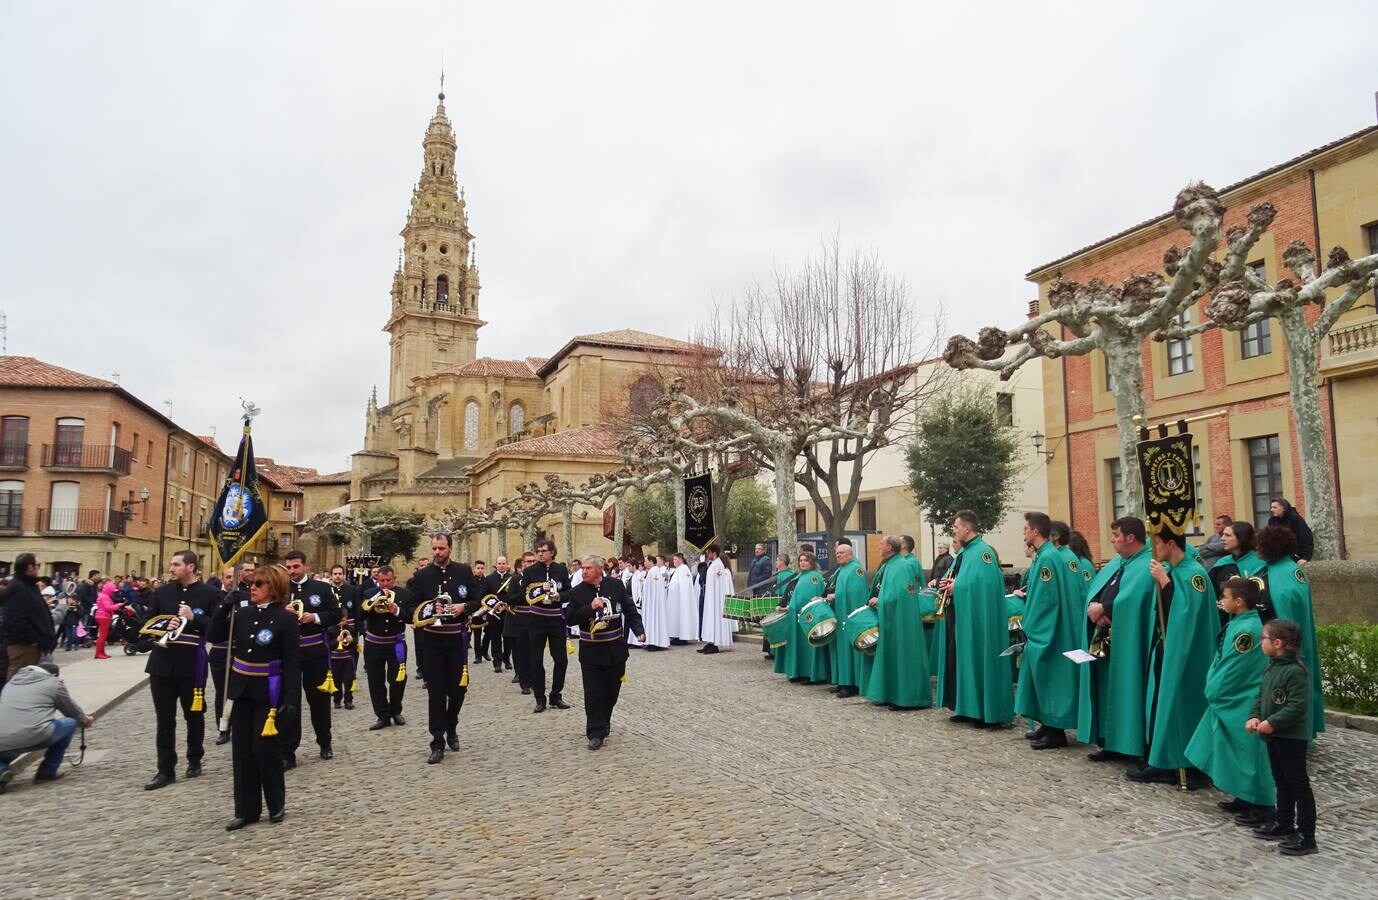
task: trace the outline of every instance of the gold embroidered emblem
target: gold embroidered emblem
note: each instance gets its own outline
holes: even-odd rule
[[[856,575],[859,577],[864,577],[864,572],[861,566],[858,565],[856,569]]]
[[[1196,574],[1191,578],[1191,586],[1199,593],[1205,593],[1207,588],[1207,581],[1204,575]]]
[[[1051,570],[1046,566],[1041,568],[1039,576],[1040,581],[1045,582],[1051,581],[1053,576]]]
[[[1252,634],[1245,632],[1237,635],[1233,643],[1234,649],[1239,653],[1247,653],[1253,648],[1254,643]]]
[[[1294,569],[1294,576],[1298,582],[1305,584],[1307,581],[1307,577],[1300,567]]]
[[[916,594],[916,585],[912,580],[907,583],[906,589],[909,594]]]
[[[1285,690],[1281,688],[1277,688],[1272,693],[1271,698],[1273,705],[1281,705],[1286,703],[1287,699],[1287,694]]]
[[[993,564],[994,560],[992,554],[988,551],[983,551],[982,556],[983,561],[987,564]]]
[[[1069,560],[1068,565],[1071,571],[1075,573],[1080,571],[1078,564],[1075,560]]]

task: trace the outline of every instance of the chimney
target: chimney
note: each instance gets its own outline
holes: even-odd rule
[[[1036,298],[1028,302],[1028,308],[1027,317],[1030,319],[1037,317],[1039,313],[1040,302]]]

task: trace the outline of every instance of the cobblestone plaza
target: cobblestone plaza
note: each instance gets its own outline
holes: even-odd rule
[[[316,760],[308,726],[299,769],[288,774],[288,818],[227,835],[222,826],[231,816],[229,747],[208,747],[204,777],[148,794],[139,788],[153,770],[153,714],[145,690],[118,705],[89,732],[88,762],[55,785],[33,786],[21,775],[0,804],[0,831],[11,836],[0,870],[7,898],[70,896],[256,896],[725,897],[803,895],[907,897],[1062,896],[1103,897],[1372,897],[1378,870],[1378,736],[1343,729],[1322,735],[1313,757],[1322,853],[1303,859],[1284,858],[1215,809],[1219,793],[1130,784],[1121,765],[1088,763],[1082,749],[1034,754],[1016,728],[990,732],[950,724],[944,711],[891,712],[771,675],[754,646],[740,644],[734,652],[706,658],[683,648],[657,654],[634,653],[609,743],[595,754],[585,747],[577,664],[565,695],[575,709],[534,715],[507,675],[476,665],[461,722],[462,751],[434,767],[425,765],[424,702],[419,681],[407,693],[408,726],[370,733],[367,697],[335,715],[335,760]]]

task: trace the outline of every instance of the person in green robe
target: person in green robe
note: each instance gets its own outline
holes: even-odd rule
[[[1081,647],[1081,623],[1084,619],[1083,582],[1079,567],[1071,552],[1060,549],[1051,539],[1051,520],[1044,512],[1025,513],[1025,541],[1034,548],[1034,555],[1027,570],[1021,625],[1026,641],[1020,658],[1018,683],[1015,695],[1015,712],[1040,725],[1033,737],[1033,749],[1044,750],[1068,746],[1065,729],[1076,728],[1079,675],[1076,664],[1062,654]]]
[[[1066,548],[1077,562],[1079,571],[1083,580],[1083,596],[1098,571],[1092,560],[1089,545],[1085,537],[1078,531],[1072,530]]]
[[[904,560],[913,570],[915,580],[920,588],[925,584],[925,576],[921,562],[915,553],[916,543],[914,538],[909,535],[900,535],[901,547],[901,556]]]
[[[954,538],[964,546],[951,571],[939,587],[951,591],[951,600],[945,609],[939,653],[942,664],[937,673],[940,704],[954,711],[950,721],[971,723],[978,727],[1001,727],[1013,721],[1013,670],[1010,657],[1000,655],[1010,646],[1003,574],[996,554],[980,533],[977,515],[968,509],[955,514],[951,530]]]
[[[1126,757],[1141,758],[1146,754],[1145,717],[1149,647],[1155,613],[1155,590],[1149,571],[1150,556],[1143,521],[1135,517],[1123,517],[1111,523],[1111,541],[1117,556],[1105,564],[1090,583],[1088,593],[1086,649],[1090,650],[1098,628],[1108,628],[1112,639],[1107,656],[1079,666],[1078,740],[1099,745],[1100,749],[1088,755],[1094,762]]]
[[[889,534],[880,541],[881,565],[868,603],[878,610],[879,638],[866,687],[866,697],[872,702],[895,710],[925,708],[932,705],[931,677],[922,634],[922,619],[918,595],[920,583],[915,577],[916,567],[901,555],[901,543],[898,537]]]
[[[1311,714],[1311,739],[1325,730],[1324,703],[1321,668],[1318,654],[1316,624],[1309,581],[1303,568],[1296,562],[1297,540],[1295,534],[1285,526],[1275,525],[1259,530],[1255,540],[1255,550],[1266,565],[1261,575],[1265,582],[1262,615],[1266,623],[1271,618],[1285,619],[1298,623],[1302,631],[1300,659],[1307,671],[1312,683]]]
[[[1187,557],[1185,537],[1165,527],[1152,536],[1153,561],[1149,572],[1158,586],[1160,608],[1155,609],[1154,634],[1146,698],[1149,751],[1145,767],[1125,773],[1128,779],[1142,783],[1177,781],[1184,769],[1189,787],[1204,786],[1204,777],[1190,765],[1184,751],[1207,708],[1205,690],[1206,678],[1220,628],[1215,591],[1200,561]]]
[[[1219,637],[1204,689],[1208,707],[1187,746],[1186,756],[1191,765],[1208,775],[1218,789],[1234,796],[1218,804],[1225,812],[1235,813],[1239,824],[1260,824],[1271,820],[1276,794],[1266,744],[1244,730],[1267,660],[1260,646],[1262,623],[1257,608],[1261,593],[1256,584],[1237,575],[1224,583],[1217,606],[1231,618]]]
[[[835,561],[834,578],[830,600],[840,622],[838,636],[830,649],[831,679],[835,685],[833,692],[844,698],[855,696],[859,693],[861,658],[863,654],[851,645],[857,635],[850,632],[847,626],[850,613],[867,604],[870,594],[870,583],[862,566],[856,561],[851,541],[844,537],[839,540],[834,552]]]
[[[1226,552],[1214,562],[1210,569],[1210,577],[1219,594],[1222,585],[1231,578],[1238,577],[1249,578],[1260,573],[1266,565],[1253,550],[1255,531],[1252,525],[1246,522],[1238,521],[1225,526],[1221,533],[1222,546]]]
[[[780,599],[778,608],[790,610],[792,593],[799,574],[792,566],[792,560],[788,554],[779,554],[776,558],[776,572],[774,584],[774,592]],[[785,674],[791,667],[790,653],[793,649],[793,639],[774,651],[773,671],[778,674]],[[797,616],[797,609],[794,609],[792,614]]]
[[[785,673],[792,683],[827,684],[830,668],[828,646],[816,647],[807,639],[803,624],[797,624],[786,646],[791,647],[789,654],[789,666]],[[798,577],[794,586],[789,606],[790,613],[797,623],[800,611],[813,599],[824,596],[826,583],[824,576],[817,568],[816,558],[811,551],[801,551],[798,556]]]

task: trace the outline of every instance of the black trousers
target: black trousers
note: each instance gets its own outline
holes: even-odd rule
[[[366,656],[364,660],[373,712],[378,719],[386,720],[401,714],[406,682],[398,682],[396,679],[400,665],[394,653],[390,651],[387,656]]]
[[[285,808],[285,786],[282,749],[279,736],[261,737],[269,706],[246,697],[234,701],[231,712],[233,783],[235,817],[250,820],[260,820],[265,802],[271,815]]]
[[[208,655],[210,679],[212,683],[210,689],[213,693],[214,727],[219,730],[219,724],[223,716],[225,680],[227,665],[227,657],[224,651],[209,651]]]
[[[530,687],[527,668],[527,659],[530,655],[529,642],[530,644],[529,631],[524,623],[514,625],[504,636],[506,647],[521,687],[526,688]]]
[[[310,715],[316,742],[322,749],[332,746],[331,721],[331,695],[321,691],[319,687],[325,680],[328,669],[328,660],[324,654],[318,657],[300,660],[301,686]],[[294,756],[301,742],[301,698],[284,698],[283,702],[295,707],[291,714],[278,721],[277,726],[280,732],[281,749],[285,756]]]
[[[195,679],[150,675],[149,681],[156,719],[156,741],[158,772],[174,776],[178,758],[176,750],[176,724],[177,708],[180,703],[187,730],[187,760],[189,764],[200,764],[204,754],[203,748],[205,724],[204,712],[191,711]]]
[[[530,687],[538,700],[546,700],[546,675],[544,663],[546,650],[548,645],[553,662],[549,696],[553,698],[561,698],[568,664],[566,643],[567,633],[562,620],[553,618],[534,617],[529,626],[529,637],[527,643],[527,676],[523,686]]]
[[[606,738],[609,734],[611,716],[620,694],[622,676],[625,671],[626,659],[608,664],[581,662],[583,685],[584,706],[586,715],[586,734],[588,738]]]
[[[1316,808],[1306,765],[1307,741],[1298,739],[1274,738],[1267,743],[1269,760],[1277,791],[1276,821],[1281,825],[1295,827],[1304,837],[1313,838],[1315,832]]]
[[[494,662],[495,669],[500,669],[507,649],[504,642],[501,624],[495,623],[489,625],[483,630],[482,641],[482,653]]]
[[[330,670],[339,694],[335,695],[340,700],[353,700],[353,683],[356,677],[357,665],[357,657],[352,656],[348,659],[340,660],[330,659]]]
[[[467,690],[459,684],[467,659],[467,641],[463,635],[447,636],[417,635],[418,656],[422,658],[428,701],[428,730],[431,735],[431,749],[443,749],[446,735],[457,734],[457,721]],[[425,647],[424,656],[420,651],[423,643]]]

